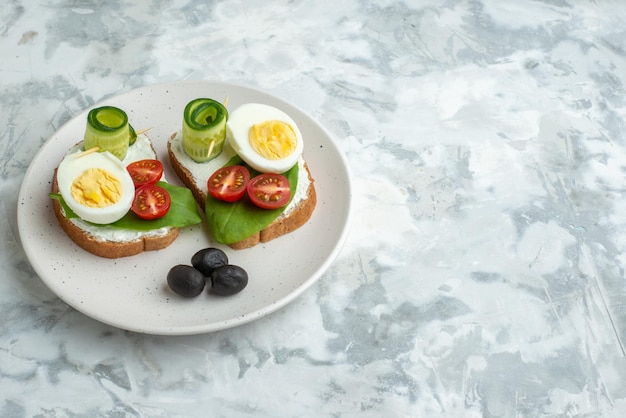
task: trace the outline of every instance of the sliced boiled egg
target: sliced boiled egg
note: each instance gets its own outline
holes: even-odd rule
[[[57,180],[59,191],[68,207],[83,220],[97,224],[109,224],[121,219],[130,209],[134,196],[135,187],[132,179],[124,165],[119,159],[108,152],[81,153],[80,151],[66,156],[59,165],[57,172]]]
[[[249,103],[241,106],[230,113],[227,125],[227,134],[229,142],[236,153],[252,168],[263,173],[284,173],[293,167],[297,162],[303,151],[303,139],[298,127],[291,117],[282,111],[269,105],[254,103]]]

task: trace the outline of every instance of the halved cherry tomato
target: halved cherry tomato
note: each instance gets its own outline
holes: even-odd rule
[[[151,220],[159,218],[165,215],[169,210],[171,203],[171,198],[168,192],[163,188],[154,184],[146,184],[139,187],[135,192],[135,197],[131,207],[132,211],[141,218],[147,220]]]
[[[234,202],[242,198],[246,191],[248,183],[250,179],[250,173],[246,167],[238,165],[223,167],[214,172],[208,180],[207,185],[209,192],[214,198],[228,202]]]
[[[153,184],[161,179],[163,172],[163,166],[161,162],[155,159],[145,159],[130,163],[127,167],[127,170],[132,178],[136,188],[144,184]]]
[[[272,173],[264,173],[253,178],[248,184],[247,190],[249,198],[255,205],[264,209],[274,209],[282,207],[290,200],[291,194],[289,181],[286,177],[280,174]]]

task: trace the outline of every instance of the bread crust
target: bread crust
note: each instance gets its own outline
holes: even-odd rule
[[[306,196],[300,203],[287,214],[283,214],[262,230],[243,240],[233,243],[227,245],[234,249],[241,249],[250,248],[260,243],[264,243],[296,230],[307,222],[311,216],[316,206],[317,198],[314,181],[308,166],[305,161],[304,167],[307,171],[308,178],[310,180]],[[204,210],[207,196],[202,187],[196,183],[192,174],[178,159],[172,149],[171,139],[175,136],[173,135],[167,146],[170,163],[174,171],[186,187],[190,189],[199,206]]]
[[[146,235],[135,240],[122,242],[114,241],[102,240],[85,230],[81,228],[69,219],[65,217],[63,209],[61,205],[57,199],[53,199],[53,207],[55,215],[65,233],[78,245],[85,250],[100,257],[113,259],[131,256],[138,254],[145,251],[151,251],[165,248],[174,242],[177,238],[179,234],[179,228],[172,228],[165,234],[156,236]],[[57,194],[59,190],[55,168],[51,191]]]

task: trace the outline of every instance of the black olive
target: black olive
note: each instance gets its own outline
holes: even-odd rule
[[[207,277],[211,276],[214,269],[228,264],[228,257],[222,250],[215,248],[205,248],[194,254],[191,260],[193,266]]]
[[[193,267],[188,265],[177,265],[171,268],[167,276],[167,282],[172,291],[173,291],[179,295],[186,297],[194,297],[200,294],[205,287],[205,283],[206,283],[204,275],[199,271]]]
[[[245,288],[248,282],[248,276],[245,270],[239,266],[231,265],[225,265],[215,269],[211,275],[212,285],[211,289],[213,293],[224,296],[232,295],[239,292]]]

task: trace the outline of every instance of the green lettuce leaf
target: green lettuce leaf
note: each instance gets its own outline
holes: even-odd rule
[[[225,244],[229,244],[243,240],[260,231],[270,224],[283,213],[288,204],[281,208],[270,210],[259,208],[251,202],[247,195],[233,203],[225,202],[208,195],[205,205],[205,211],[208,225],[216,241]],[[292,200],[295,194],[298,182],[299,165],[295,164],[290,170],[282,174],[289,180]],[[260,174],[243,163],[240,157],[235,156],[224,166],[237,165],[246,165],[250,172],[251,178]]]
[[[167,227],[181,227],[198,224],[203,221],[198,211],[197,205],[190,190],[184,187],[175,186],[165,182],[158,182],[157,184],[167,190],[171,198],[171,205],[170,209],[166,215],[158,219],[147,221],[140,218],[131,211],[118,221],[107,225],[109,227],[139,231],[147,231]],[[49,193],[50,197],[59,201],[63,208],[66,216],[69,219],[78,217],[67,205],[59,193]]]

